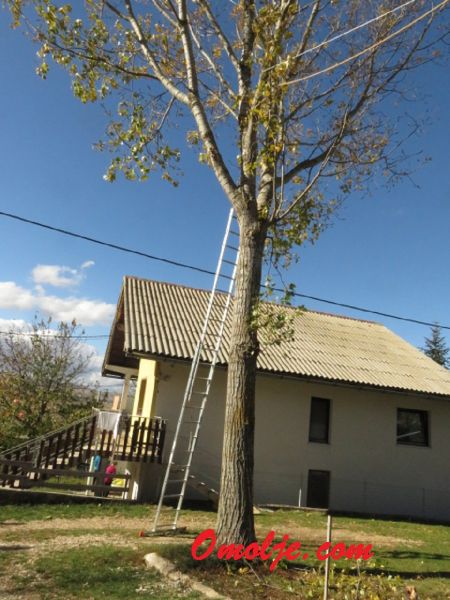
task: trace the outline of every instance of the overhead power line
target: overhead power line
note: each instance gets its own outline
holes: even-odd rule
[[[293,85],[291,84],[302,82],[331,71],[352,61],[382,45],[412,27],[422,20],[429,16],[433,13],[442,9],[448,4],[450,0],[443,0],[443,1],[417,17],[399,29],[369,46],[368,46],[354,54],[325,68],[302,77],[293,79],[286,82],[282,85]]]
[[[120,251],[169,264],[175,266],[214,276],[215,272],[211,270],[166,258],[157,256],[109,242],[53,226],[29,219],[4,211],[0,211],[0,216],[4,216],[24,223],[29,224],[66,235],[72,237],[85,240],[99,245],[109,247]],[[430,327],[434,326],[436,322],[432,322],[396,315],[389,313],[323,298],[298,292],[294,292],[292,295],[299,298],[309,299],[315,301],[352,310],[384,317],[392,319]],[[276,292],[285,293],[286,289],[269,287],[271,290]],[[439,325],[442,330],[450,330],[450,325]],[[268,288],[264,285],[261,285],[262,288]],[[101,336],[89,336],[93,338]],[[110,337],[106,335],[102,337]]]
[[[417,2],[417,0],[409,0],[400,5],[366,21],[343,32],[323,41],[322,42],[288,58],[282,60],[279,64],[268,67],[263,70],[266,72],[274,69],[280,65],[285,63],[292,59],[296,59],[315,51],[325,46],[328,46],[334,42],[347,36],[373,23],[385,18],[391,14],[398,12],[411,4]]]
[[[120,245],[100,240],[81,234],[32,220],[2,211],[0,211],[0,215],[4,216],[26,223],[30,224],[53,231],[76,238],[81,239],[100,245],[112,248],[120,251],[137,255],[153,260],[185,268],[188,268],[208,274],[214,274],[213,272],[199,267],[193,267],[177,261],[152,255],[141,251],[130,249]]]
[[[45,334],[49,339],[80,339],[84,340],[95,339],[99,339],[110,338],[109,334],[87,335],[53,335],[51,331]],[[0,331],[0,335],[7,336],[27,336],[25,337],[42,336],[42,332],[22,331],[14,330],[9,331]]]

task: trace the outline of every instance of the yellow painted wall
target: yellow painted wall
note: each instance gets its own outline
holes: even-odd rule
[[[141,359],[139,365],[138,379],[137,381],[136,392],[133,405],[133,416],[152,417],[154,414],[154,403],[153,401],[157,390],[158,376],[158,362],[151,360]]]

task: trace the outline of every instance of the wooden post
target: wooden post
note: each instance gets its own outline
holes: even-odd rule
[[[158,463],[162,465],[162,460],[166,430],[166,421],[162,419],[159,423],[159,425],[160,429],[157,438],[158,436]]]
[[[94,416],[91,421],[90,428],[88,443],[88,445],[86,455],[86,462],[87,460],[88,462],[91,457],[92,453],[92,448],[96,426],[96,417]]]
[[[154,433],[154,426],[157,422],[157,420],[154,422],[152,418],[148,419],[146,444],[144,458],[145,463],[148,459],[148,455],[150,450],[150,446],[153,441],[151,453],[150,461],[153,462],[154,458],[153,459],[155,440]],[[151,439],[153,434],[153,440]]]
[[[3,468],[2,473],[5,477],[2,480],[2,488],[3,486],[4,488],[8,481],[7,476],[9,473],[9,465],[5,461]],[[7,460],[12,460],[12,456],[11,454],[7,454],[3,457]]]
[[[61,460],[60,465],[62,469],[66,466],[66,462],[68,451],[69,446],[71,441],[71,437],[73,432],[73,427],[69,427],[64,433],[64,438],[65,436]]]
[[[142,451],[144,440],[145,432],[146,420],[144,417],[139,428],[137,443],[138,444],[137,455],[139,461],[142,457]]]
[[[61,449],[61,443],[63,435],[62,431],[61,433],[57,434],[56,439],[56,444],[54,454],[53,463],[53,468],[56,469],[58,465],[58,461],[59,453]]]
[[[136,446],[138,441],[139,427],[140,427],[141,419],[139,418],[137,419],[136,419],[133,425],[129,457],[128,457],[130,461],[135,460],[136,460],[134,456],[136,450],[137,450]]]
[[[325,564],[324,588],[323,600],[328,600],[329,575],[329,570],[330,560],[329,555],[326,559]],[[327,537],[326,541],[331,545],[332,529],[332,517],[329,513],[327,516]]]
[[[104,458],[105,453],[104,446],[106,434],[107,433],[106,430],[102,430],[101,433],[100,445],[99,452],[101,457]]]
[[[74,435],[73,435],[71,448],[69,461],[68,464],[69,467],[72,467],[75,461],[75,454],[79,436],[80,424],[79,424],[75,426],[74,431]]]
[[[82,428],[82,432],[79,445],[79,453],[78,464],[80,464],[84,459],[83,453],[84,451],[84,445],[86,441],[87,433],[87,425],[85,421]]]
[[[125,431],[123,437],[123,444],[121,458],[123,460],[126,458],[127,452],[128,439],[130,431],[131,425],[131,420],[128,416],[126,420]]]

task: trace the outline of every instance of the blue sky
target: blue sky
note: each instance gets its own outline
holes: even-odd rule
[[[0,72],[2,92],[0,96],[0,209],[143,251],[213,269],[215,265],[229,206],[210,172],[191,155],[183,161],[185,173],[177,190],[161,180],[157,174],[144,184],[121,181],[109,185],[102,178],[109,156],[93,151],[92,146],[103,134],[104,118],[100,106],[84,106],[73,98],[66,73],[54,68],[45,82],[33,73],[37,63],[34,46],[20,32],[9,29],[9,16],[4,10],[0,14]],[[429,124],[407,149],[422,150],[433,159],[413,176],[418,187],[406,180],[389,192],[375,184],[370,197],[353,194],[316,245],[302,248],[300,261],[285,278],[296,283],[299,292],[427,321],[450,325],[449,230],[450,215],[449,122],[450,81],[446,69],[428,65],[414,75],[418,90],[428,94],[427,101],[408,105],[408,111],[428,118]],[[5,328],[11,319],[29,320],[36,310],[52,312],[55,317],[79,316],[88,334],[107,334],[124,274],[129,274],[207,288],[211,285],[211,277],[118,252],[0,217],[0,325]],[[428,328],[370,316],[305,300],[308,308],[380,321],[415,345],[421,345]],[[96,341],[95,346],[100,358],[105,344]]]

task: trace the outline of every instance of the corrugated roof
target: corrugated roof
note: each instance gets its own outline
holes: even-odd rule
[[[440,366],[381,324],[335,315],[310,311],[299,312],[292,310],[294,335],[292,339],[276,345],[267,344],[263,332],[261,336],[261,351],[258,361],[258,368],[263,371],[316,379],[437,395],[450,396],[450,372]],[[192,358],[199,336],[209,297],[209,291],[155,281],[125,276],[123,292],[125,340],[124,351],[130,353],[143,353],[153,356],[188,360]],[[219,363],[226,364],[230,325],[229,321],[226,326]],[[225,301],[225,294],[218,296],[217,308],[213,317],[219,318],[221,314],[220,307]],[[201,359],[206,362],[211,359],[211,350],[205,349]]]

